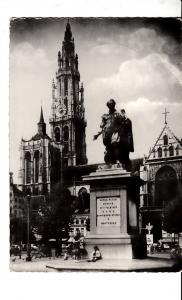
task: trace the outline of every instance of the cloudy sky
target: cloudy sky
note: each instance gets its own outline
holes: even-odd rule
[[[102,162],[104,149],[101,138],[96,141],[92,141],[92,135],[98,132],[101,115],[107,111],[105,103],[111,97],[116,100],[118,109],[125,108],[128,116],[132,121],[134,138],[135,151],[130,158],[141,157],[148,153],[149,149],[153,144],[160,133],[164,124],[164,113],[165,106],[169,112],[168,121],[171,128],[180,139],[182,135],[181,121],[182,111],[182,84],[180,48],[179,40],[180,36],[180,24],[178,19],[110,18],[74,18],[70,22],[75,42],[75,48],[79,58],[79,68],[81,76],[81,80],[84,84],[85,92],[85,104],[87,124],[86,136],[88,163]],[[44,116],[49,134],[49,121],[51,102],[51,83],[57,69],[57,53],[61,48],[67,19],[51,19],[18,19],[11,22],[10,43],[10,169],[14,172],[15,182],[18,182],[19,156],[19,148],[21,137],[28,139],[36,133],[41,104],[43,106]],[[161,1],[164,5],[166,1]]]

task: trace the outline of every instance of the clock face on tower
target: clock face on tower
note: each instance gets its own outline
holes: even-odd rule
[[[55,110],[56,117],[58,117],[58,118],[66,114],[66,109],[65,105],[59,102],[56,102],[55,104],[55,108],[56,112]]]

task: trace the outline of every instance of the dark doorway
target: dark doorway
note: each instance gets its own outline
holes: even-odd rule
[[[177,178],[175,170],[171,167],[169,166],[165,166],[161,168],[160,168],[158,172],[156,173],[155,182],[155,206],[161,208],[165,208],[166,205],[171,201],[176,198],[177,194],[178,186]]]

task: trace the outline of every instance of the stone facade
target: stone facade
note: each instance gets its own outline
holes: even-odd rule
[[[68,21],[66,28],[64,39],[62,46],[62,53],[58,51],[58,70],[56,73],[56,83],[52,82],[52,95],[51,116],[49,121],[51,130],[51,138],[46,134],[46,124],[44,120],[42,108],[38,127],[37,134],[28,140],[22,139],[20,147],[20,173],[19,171],[20,183],[19,187],[23,191],[29,190],[33,195],[49,194],[52,185],[62,180],[63,172],[63,168],[70,166],[82,165],[87,163],[85,135],[86,122],[85,118],[84,97],[84,91],[83,84],[80,85],[80,74],[78,68],[78,56],[75,52],[75,47],[69,22]]]
[[[13,184],[13,174],[14,173],[10,172],[10,219],[13,218],[23,218],[25,215],[26,208],[25,203],[25,199],[23,193],[19,190],[15,184]]]
[[[143,164],[140,169],[141,178],[145,181],[145,185],[141,187],[140,196],[140,230],[145,229],[146,225],[149,223],[153,225],[154,242],[156,242],[163,237],[163,216],[165,207],[167,206],[169,202],[179,198],[180,200],[182,197],[182,144],[181,140],[177,138],[168,125],[165,121],[165,125],[162,131],[153,147],[150,151],[149,156],[144,158]]]
[[[71,28],[69,23],[67,23],[64,40],[62,44],[62,53],[58,51],[58,70],[56,73],[56,85],[53,80],[52,89],[52,100],[50,124],[51,128],[51,139],[63,145],[63,159],[64,167],[75,165],[87,164],[86,152],[85,131],[86,126],[84,102],[84,93],[83,82],[80,86],[80,74],[78,68],[78,56],[75,52],[75,47],[74,40],[72,36]]]

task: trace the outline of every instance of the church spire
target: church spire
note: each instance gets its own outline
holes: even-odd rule
[[[40,120],[38,124],[38,133],[42,135],[46,135],[46,122],[45,124],[43,114],[42,105],[41,107]]]
[[[43,114],[42,105],[41,108],[40,119],[39,124],[42,123],[44,123],[44,119]]]
[[[71,27],[69,22],[69,18],[66,26],[66,29],[64,39],[66,41],[71,41],[72,36]]]

